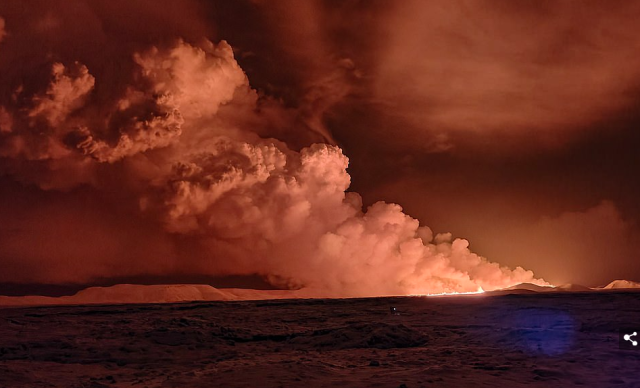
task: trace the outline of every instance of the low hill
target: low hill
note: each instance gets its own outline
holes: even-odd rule
[[[640,283],[632,281],[626,280],[615,280],[610,283],[603,288],[606,289],[640,289]]]
[[[18,297],[0,296],[0,306],[58,305],[102,304],[167,303],[195,301],[218,301],[275,299],[292,298],[300,297],[296,291],[280,290],[255,290],[233,289],[218,289],[208,285],[188,284],[164,285],[148,285],[120,284],[109,287],[91,287],[80,291],[74,295],[58,297],[32,296],[22,296]]]
[[[576,284],[568,283],[555,287],[554,290],[559,291],[578,292],[593,291],[593,289],[582,285]]]
[[[504,289],[504,290],[511,291],[522,290],[538,292],[546,292],[553,291],[555,287],[545,286],[540,286],[535,284],[529,283],[522,283],[515,285]]]

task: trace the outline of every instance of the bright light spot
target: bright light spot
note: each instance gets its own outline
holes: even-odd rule
[[[437,296],[458,295],[470,295],[483,294],[485,291],[480,285],[476,291],[464,292],[447,292],[439,293],[419,294],[415,296]]]

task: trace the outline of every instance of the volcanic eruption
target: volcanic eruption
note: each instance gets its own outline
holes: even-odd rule
[[[345,191],[349,188],[348,159],[337,146],[315,143],[296,151],[277,138],[276,126],[291,117],[291,112],[251,88],[228,43],[203,41],[199,45],[176,39],[171,44],[134,53],[132,82],[107,102],[98,97],[97,85],[101,82],[80,62],[50,64],[49,82],[41,91],[19,85],[10,90],[12,98],[2,104],[3,124],[0,149],[3,172],[24,183],[37,185],[45,194],[54,196],[89,186],[91,192],[107,195],[118,190],[135,218],[157,224],[163,239],[172,241],[173,256],[159,268],[152,258],[140,258],[124,268],[111,266],[111,256],[100,259],[84,258],[80,279],[57,276],[59,280],[86,281],[96,278],[154,271],[195,271],[213,274],[259,274],[269,279],[274,285],[310,289],[321,294],[339,296],[463,292],[501,288],[524,282],[544,283],[522,268],[508,269],[471,252],[465,239],[453,239],[450,234],[436,234],[403,212],[399,205],[378,202],[363,211],[359,194]],[[189,253],[180,252],[179,245],[190,244]],[[9,246],[18,254],[21,242]],[[54,267],[46,259],[37,264]]]
[[[12,233],[5,233],[2,256],[8,264],[0,280],[6,281],[90,284],[98,279],[143,275],[201,274],[212,275],[259,275],[278,288],[303,288],[318,296],[362,296],[465,292],[502,288],[525,282],[547,284],[522,268],[509,269],[471,252],[468,241],[445,233],[434,234],[431,229],[403,212],[399,205],[379,201],[364,209],[360,194],[349,191],[348,158],[334,142],[314,112],[330,102],[311,92],[302,107],[289,107],[283,102],[251,88],[248,77],[236,61],[232,47],[225,41],[214,43],[202,37],[176,38],[171,34],[155,43],[116,45],[103,36],[106,47],[102,62],[95,59],[95,48],[68,49],[57,41],[47,43],[59,53],[25,55],[19,39],[43,39],[40,25],[14,26],[3,21],[0,48],[5,72],[0,103],[0,170],[8,184],[3,195],[26,198],[3,210],[12,221]],[[343,69],[354,65],[342,62]]]

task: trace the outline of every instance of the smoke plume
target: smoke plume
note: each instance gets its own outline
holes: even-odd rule
[[[133,47],[124,64],[115,68],[97,66],[96,72],[85,58],[48,55],[25,67],[33,73],[12,73],[3,81],[0,103],[0,173],[8,184],[0,196],[13,202],[12,206],[1,205],[6,218],[0,236],[4,249],[1,259],[6,265],[0,280],[64,282],[88,282],[99,278],[145,274],[259,274],[280,287],[306,288],[322,295],[341,296],[465,292],[505,287],[522,282],[545,283],[523,268],[509,269],[470,252],[468,241],[433,232],[402,211],[399,205],[378,202],[364,210],[359,194],[349,191],[348,159],[337,145],[309,142],[321,130],[319,125],[301,125],[298,117],[311,115],[309,105],[293,109],[252,89],[229,44],[199,39],[159,39],[159,43]],[[7,33],[0,18],[0,57],[12,39],[11,20],[7,18]],[[56,17],[49,15],[48,25],[58,26]],[[34,200],[16,201],[17,195]]]

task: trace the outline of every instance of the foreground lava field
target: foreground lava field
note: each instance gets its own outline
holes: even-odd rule
[[[0,388],[21,387],[178,387],[182,388],[213,387],[489,387],[537,386],[542,387],[640,387],[640,351],[620,350],[618,346],[618,328],[640,324],[640,293],[623,292],[563,293],[349,299],[286,300],[133,305],[42,307],[0,309]],[[390,306],[395,306],[400,315],[390,314]]]

